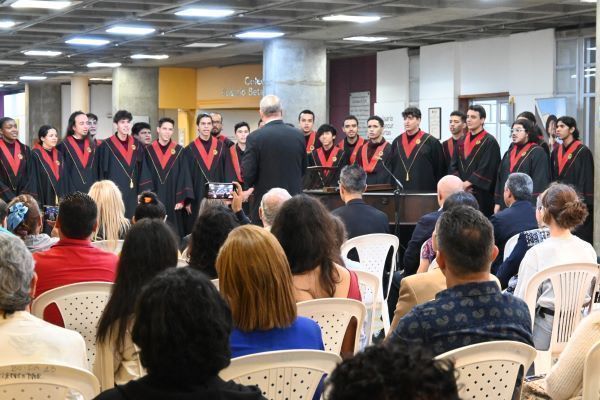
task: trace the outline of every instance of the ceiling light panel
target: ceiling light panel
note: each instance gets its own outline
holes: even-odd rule
[[[97,68],[102,67],[115,68],[121,66],[121,63],[115,62],[111,63],[107,62],[90,62],[92,63],[88,63],[87,66],[89,68]]]
[[[342,15],[332,15],[321,18],[325,21],[344,22],[365,23],[378,21],[382,18],[378,16],[364,16]]]
[[[25,51],[22,53],[28,56],[37,56],[50,57],[54,57],[59,55],[63,53],[59,51],[43,50],[28,50],[30,51]]]
[[[55,1],[33,0],[18,0],[10,5],[13,8],[31,8],[48,9],[57,10],[66,8],[74,3],[70,1]]]
[[[347,37],[342,40],[350,41],[369,42],[373,42],[384,41],[389,39],[388,37],[374,36],[356,36],[352,37]]]
[[[196,43],[192,43],[184,45],[183,47],[196,48],[214,48],[223,46],[227,44],[228,43],[220,43],[200,42],[194,42]]]
[[[148,59],[159,60],[168,59],[169,57],[168,55],[164,54],[159,55],[143,54],[135,54],[131,56],[131,59]]]
[[[217,18],[221,18],[229,16],[235,13],[235,11],[230,9],[223,9],[203,8],[191,7],[193,8],[188,8],[175,12],[175,15],[179,16],[190,17],[196,17]]]
[[[111,42],[110,41],[105,39],[97,38],[77,37],[69,39],[65,41],[65,43],[73,45],[81,45],[98,46],[102,46],[107,44]]]
[[[19,79],[23,81],[31,81],[44,80],[48,78],[44,76],[35,76],[28,75],[24,76],[20,76]]]
[[[106,30],[107,33],[115,34],[132,35],[146,35],[155,32],[155,28],[148,27],[134,26],[116,25]]]
[[[280,37],[284,35],[285,34],[281,32],[269,31],[247,31],[249,32],[244,32],[236,35],[236,38],[237,37],[241,39],[270,39]]]
[[[8,29],[13,27],[17,24],[13,21],[9,20],[0,20],[0,29]]]

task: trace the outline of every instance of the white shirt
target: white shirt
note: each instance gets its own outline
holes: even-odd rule
[[[525,300],[525,293],[527,285],[534,274],[553,266],[574,263],[597,263],[597,257],[594,248],[588,243],[573,235],[567,237],[550,237],[541,243],[534,246],[527,251],[521,263],[519,268],[517,285],[515,289],[514,295]],[[554,309],[554,293],[549,280],[542,283],[541,288],[541,294],[538,298],[537,304],[542,307]]]
[[[5,365],[17,363],[54,363],[89,370],[85,341],[79,333],[56,326],[36,317],[25,311],[19,311],[5,316],[0,315],[0,365]]]

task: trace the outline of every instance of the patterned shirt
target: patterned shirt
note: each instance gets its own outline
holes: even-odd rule
[[[405,316],[400,321],[392,335],[394,339],[422,345],[430,349],[437,355],[465,346],[488,341],[511,340],[533,345],[529,311],[525,302],[509,294],[502,294],[496,282],[473,282],[449,288],[438,293],[435,300],[416,306]]]

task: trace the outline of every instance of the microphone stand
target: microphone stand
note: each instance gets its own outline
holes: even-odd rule
[[[389,175],[390,175],[396,184],[395,190],[393,192],[394,196],[395,210],[395,222],[394,235],[399,238],[400,230],[399,226],[400,222],[400,201],[401,193],[404,189],[404,187],[400,181],[385,164],[382,158],[380,158],[381,164]],[[397,271],[399,264],[399,256],[400,252],[397,252],[395,265]],[[391,279],[395,271],[391,271],[390,274],[389,279]]]

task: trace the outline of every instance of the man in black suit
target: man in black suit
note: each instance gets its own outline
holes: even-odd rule
[[[265,193],[271,188],[279,187],[287,190],[292,196],[302,192],[302,179],[307,167],[307,161],[304,137],[299,130],[284,123],[282,119],[283,112],[279,98],[273,95],[267,95],[260,101],[260,111],[261,119],[265,125],[248,136],[246,150],[242,160],[242,173],[245,183],[250,187],[254,187],[254,200],[251,206],[251,218],[254,224],[259,222],[258,211],[260,201]]]
[[[348,165],[343,168],[340,174],[340,196],[346,205],[335,209],[332,213],[343,221],[347,231],[348,239],[367,234],[382,233],[389,233],[389,221],[387,215],[381,211],[365,203],[362,199],[362,194],[366,188],[366,182],[367,176],[364,170],[357,165]]]
[[[490,220],[493,226],[495,243],[499,250],[499,253],[492,265],[492,273],[495,273],[498,266],[502,263],[505,244],[511,237],[521,232],[533,229],[538,228],[537,222],[535,216],[535,209],[531,203],[533,188],[533,182],[530,176],[524,173],[513,173],[509,175],[504,188],[503,197],[507,208],[491,216]]]

